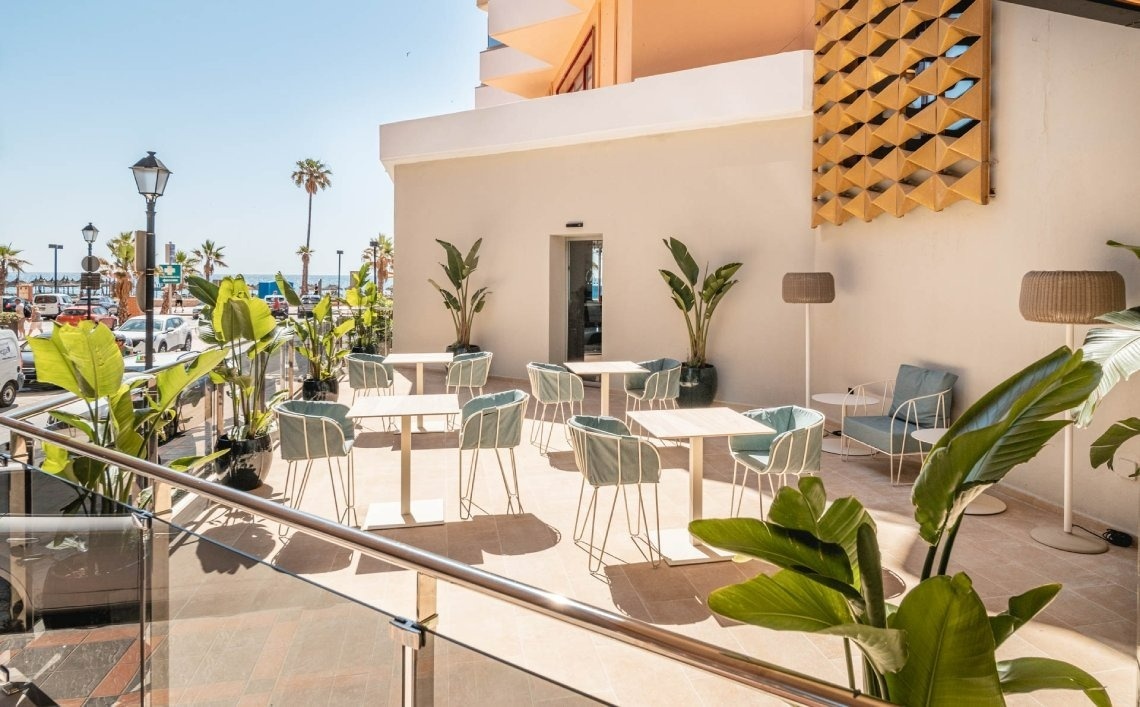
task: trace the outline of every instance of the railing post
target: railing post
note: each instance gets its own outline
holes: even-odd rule
[[[418,655],[426,646],[428,637],[421,625],[411,620],[402,618],[393,618],[390,623],[390,631],[392,638],[402,646],[401,687],[401,704],[405,707],[412,707],[434,703],[433,699],[430,680],[421,685],[419,681],[421,664]],[[420,687],[427,687],[428,694],[422,694]]]
[[[295,373],[294,369],[295,363],[295,356],[294,341],[291,337],[287,342],[284,349],[287,355],[287,360],[286,365],[289,396],[291,400],[294,396],[294,391]]]

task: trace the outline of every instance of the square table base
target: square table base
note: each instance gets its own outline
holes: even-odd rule
[[[664,561],[671,566],[716,562],[731,560],[733,553],[699,543],[694,545],[691,536],[686,528],[662,529],[660,536],[660,548]]]
[[[822,442],[822,451],[831,454],[840,455],[844,453],[842,449],[842,438],[835,435],[827,435]],[[855,457],[872,456],[874,452],[861,445],[855,444],[848,446],[847,456]]]
[[[369,530],[412,527],[444,524],[444,502],[442,498],[417,500],[411,501],[411,508],[409,514],[401,514],[400,502],[373,503],[369,505],[362,529]]]

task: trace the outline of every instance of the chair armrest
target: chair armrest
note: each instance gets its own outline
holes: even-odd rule
[[[952,389],[947,389],[938,392],[914,397],[904,401],[900,404],[892,418],[892,433],[894,428],[894,421],[900,418],[899,412],[906,411],[902,417],[904,424],[912,424],[921,429],[921,425],[918,419],[917,406],[920,401],[936,398],[938,399],[935,411],[935,422],[930,428],[948,426],[948,412],[945,408],[945,397]]]

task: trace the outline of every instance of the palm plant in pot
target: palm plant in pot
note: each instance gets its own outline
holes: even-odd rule
[[[339,365],[350,351],[342,343],[343,337],[354,328],[355,322],[351,317],[338,324],[334,323],[331,295],[325,294],[313,308],[310,316],[290,319],[288,324],[297,340],[297,352],[308,362],[308,374],[302,384],[302,396],[304,400],[317,400],[336,399],[339,389],[338,381],[336,376]],[[297,307],[301,305],[300,298],[279,271],[276,276],[277,285],[291,306]]]
[[[219,459],[218,466],[226,484],[242,490],[256,489],[266,477],[272,456],[270,434],[273,418],[272,406],[288,393],[283,390],[267,398],[267,375],[270,358],[284,343],[267,303],[250,295],[248,285],[241,276],[227,276],[217,285],[198,277],[188,278],[189,291],[205,305],[199,320],[199,337],[204,343],[217,345],[227,354],[210,375],[215,384],[224,385],[232,407],[232,424],[216,441],[216,450],[228,449],[229,453]]]
[[[356,271],[350,273],[350,285],[345,292],[345,302],[350,308],[354,325],[349,333],[351,342],[350,349],[352,353],[378,354],[385,337],[386,324],[381,305],[383,295],[379,294],[375,283],[369,279],[369,264],[365,263]]]
[[[446,349],[456,354],[480,351],[479,347],[471,344],[472,323],[475,315],[483,310],[489,292],[485,286],[472,291],[470,287],[470,277],[477,267],[479,261],[478,252],[482,241],[480,237],[471,247],[465,257],[452,243],[436,239],[446,253],[447,263],[439,263],[447,277],[452,289],[445,289],[430,278],[428,282],[439,291],[445,306],[452,318],[455,329],[455,341]]]
[[[697,407],[710,405],[715,397],[717,385],[716,369],[707,359],[707,343],[712,316],[725,295],[738,281],[731,279],[743,264],[734,262],[723,265],[711,272],[706,263],[705,276],[701,281],[699,267],[684,243],[674,237],[664,241],[681,272],[680,276],[664,268],[659,271],[671,290],[672,299],[684,315],[689,339],[689,355],[682,368],[678,403],[683,407]]]

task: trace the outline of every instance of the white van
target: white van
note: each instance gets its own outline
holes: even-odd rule
[[[39,310],[41,316],[46,319],[53,319],[60,314],[63,309],[73,304],[72,298],[68,294],[51,293],[49,294],[40,294],[34,295],[33,302],[34,306]]]
[[[15,402],[17,391],[23,384],[19,344],[16,333],[4,327],[0,332],[0,408],[6,408],[12,406]]]

